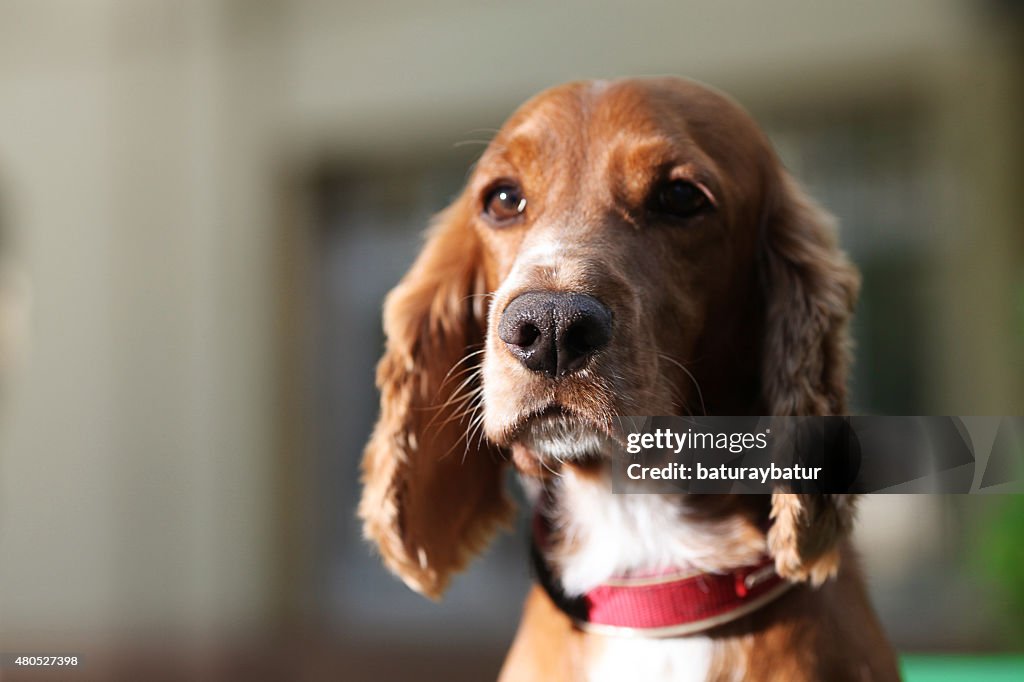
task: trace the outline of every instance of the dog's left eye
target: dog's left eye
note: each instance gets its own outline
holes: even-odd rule
[[[681,218],[687,218],[697,215],[713,205],[704,190],[689,181],[681,180],[674,180],[662,184],[656,188],[651,201],[651,207],[658,212]]]
[[[502,225],[512,222],[522,215],[525,210],[527,201],[519,187],[511,184],[502,184],[490,190],[485,196],[483,204],[485,214],[493,224]]]

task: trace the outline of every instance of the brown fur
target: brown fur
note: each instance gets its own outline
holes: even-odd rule
[[[501,487],[501,468],[510,455],[523,475],[542,476],[549,467],[519,441],[520,432],[533,417],[555,406],[595,431],[610,434],[614,415],[710,414],[828,415],[844,413],[848,349],[846,327],[858,290],[858,275],[837,247],[832,222],[790,179],[755,123],[731,99],[679,78],[569,84],[540,94],[514,114],[485,151],[459,199],[439,217],[417,262],[385,303],[387,349],[378,369],[382,412],[363,461],[365,492],[359,509],[366,535],[378,545],[386,565],[415,590],[435,598],[511,512]],[[844,569],[843,542],[851,527],[855,500],[848,496],[806,496],[777,493],[769,505],[723,497],[691,500],[693,510],[711,509],[713,517],[770,513],[771,529],[749,543],[768,546],[783,577],[821,587],[786,600],[807,606],[807,618],[829,618],[836,636],[857,639],[840,621],[839,608],[850,609],[850,620],[878,631],[854,570]],[[569,291],[593,295],[614,313],[612,342],[583,371],[555,382],[524,370],[502,345],[496,332],[501,310],[520,294],[532,290]],[[505,679],[538,679],[536,670],[564,671],[590,647],[540,595],[532,595]],[[792,651],[785,663],[812,679],[820,661],[823,634],[793,620],[742,636],[728,645],[737,652],[769,647],[811,647],[811,652]],[[684,179],[707,189],[715,209],[682,224],[651,213],[647,203],[653,187],[666,179]],[[483,199],[497,181],[517,180],[529,202],[520,223],[496,228],[482,217]]]
[[[846,413],[846,379],[849,357],[846,324],[858,293],[859,277],[837,247],[831,219],[815,206],[787,175],[781,176],[782,183],[773,213],[768,220],[762,257],[762,271],[767,291],[767,321],[764,340],[763,386],[766,415],[823,415]],[[837,573],[839,562],[837,541],[846,536],[852,524],[855,500],[850,496],[774,495],[771,516],[774,522],[767,540],[780,574],[796,580],[809,580],[816,586]]]
[[[886,681],[898,679],[896,661],[877,618],[869,606],[857,562],[851,549],[844,545],[841,550],[843,561],[835,579],[816,589],[805,586],[796,587],[781,599],[744,618],[711,631],[710,635],[719,643],[708,680],[733,680],[738,666],[744,671],[743,679],[750,682],[767,682],[781,680],[797,682],[830,681]]]
[[[377,382],[381,392],[381,413],[363,461],[364,492],[359,509],[366,535],[376,542],[386,565],[420,593],[436,598],[441,595],[451,574],[463,568],[470,558],[484,547],[498,525],[510,517],[511,509],[503,490],[501,455],[488,442],[469,439],[464,423],[457,416],[462,406],[450,400],[457,383],[448,373],[470,348],[482,342],[483,298],[473,296],[486,290],[479,264],[479,248],[464,231],[465,207],[457,203],[438,219],[427,246],[402,282],[389,296],[385,305],[386,352],[378,367]]]
[[[584,669],[583,660],[587,637],[573,625],[568,616],[557,609],[540,587],[534,586],[527,599],[518,632],[499,678],[500,682],[539,682],[545,680],[562,680],[569,682],[580,678],[578,672]]]

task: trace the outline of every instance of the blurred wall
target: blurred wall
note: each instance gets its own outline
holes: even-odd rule
[[[1013,413],[1021,408],[1022,367],[1012,339],[1021,269],[1021,216],[1013,180],[1022,176],[1013,141],[1019,141],[1019,66],[997,26],[996,3],[905,1],[690,3],[633,2],[483,3],[457,0],[344,3],[315,0],[8,1],[0,6],[0,187],[16,259],[32,284],[31,355],[4,383],[0,419],[0,633],[156,628],[192,632],[267,623],[276,613],[282,561],[278,530],[281,415],[275,301],[280,292],[281,196],[291,179],[309,173],[326,157],[354,163],[421,156],[496,127],[518,102],[543,87],[572,78],[672,72],[715,83],[761,114],[787,106],[854,106],[860,99],[912,95],[926,106],[942,195],[934,197],[935,309],[927,321],[934,333],[925,413]],[[968,229],[982,212],[985,230]]]
[[[0,631],[106,630],[164,626],[192,630],[257,619],[265,614],[269,581],[271,517],[269,469],[272,456],[274,400],[270,346],[273,337],[270,239],[273,232],[273,117],[280,49],[270,35],[237,24],[224,3],[194,2],[8,2],[0,6],[0,169],[14,247],[32,284],[31,358],[6,384],[0,436]]]

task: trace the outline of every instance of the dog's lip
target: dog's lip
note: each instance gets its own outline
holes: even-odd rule
[[[587,420],[582,418],[571,410],[558,403],[550,403],[540,408],[528,412],[516,419],[514,425],[509,431],[510,435],[509,440],[513,442],[520,441],[531,427],[539,422],[551,419],[565,418],[574,419],[589,426],[594,426]]]
[[[507,441],[510,445],[521,444],[528,437],[530,429],[534,426],[550,420],[564,419],[572,421],[579,426],[592,430],[604,437],[617,441],[622,440],[621,435],[617,433],[614,426],[597,419],[591,418],[566,405],[557,402],[553,402],[528,412],[516,419],[513,426],[509,429]]]
[[[579,418],[560,404],[553,403],[528,417],[526,421],[542,420],[548,418]]]
[[[574,426],[594,432],[606,438],[608,434],[597,422],[559,403],[551,403],[528,413],[516,421],[516,426],[509,439],[509,447],[513,460],[521,473],[541,478],[556,474],[557,470],[564,466],[575,467],[587,467],[604,459],[597,451],[589,454],[578,454],[567,459],[543,454],[543,449],[537,449],[537,445],[534,441],[534,429],[543,430],[548,423],[566,420],[572,421]]]

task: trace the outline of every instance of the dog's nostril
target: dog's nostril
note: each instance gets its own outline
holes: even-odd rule
[[[593,317],[587,316],[572,323],[565,331],[563,340],[560,345],[570,356],[569,360],[584,357],[605,346],[610,339],[610,326]]]
[[[612,329],[610,312],[593,297],[574,296],[569,303],[569,322],[558,327],[560,332],[557,347],[557,373],[561,375],[580,369],[595,353],[609,343]]]
[[[528,348],[534,345],[539,338],[541,333],[537,326],[531,323],[527,322],[516,327],[511,336],[512,337],[506,341],[522,348]]]

